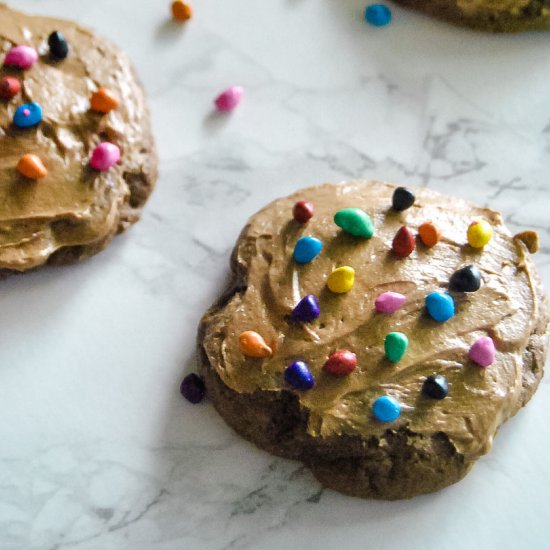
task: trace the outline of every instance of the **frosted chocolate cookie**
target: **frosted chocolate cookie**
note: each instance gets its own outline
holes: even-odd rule
[[[464,25],[477,29],[495,32],[514,32],[550,29],[550,0],[394,0],[399,4],[419,10],[428,14],[457,24]]]
[[[274,454],[303,461],[325,486],[356,496],[389,499],[406,498],[440,489],[462,479],[478,458],[488,452],[499,427],[531,398],[542,376],[548,342],[549,307],[529,253],[537,250],[536,233],[526,232],[512,237],[499,213],[425,189],[407,189],[376,181],[354,181],[342,184],[313,187],[272,203],[248,220],[232,255],[233,280],[225,295],[203,316],[198,337],[201,371],[210,400],[229,425],[247,439]]]
[[[157,161],[144,94],[133,69],[125,54],[108,42],[74,23],[45,17],[28,16],[0,4],[0,268],[2,274],[25,271],[49,263],[63,264],[77,261],[99,252],[117,235],[138,220],[142,208],[153,188],[157,177]]]

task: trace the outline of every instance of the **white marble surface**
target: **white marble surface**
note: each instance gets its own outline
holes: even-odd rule
[[[464,481],[440,493],[398,503],[360,501],[322,490],[301,465],[269,456],[232,434],[208,403],[193,407],[178,395],[181,376],[194,369],[194,336],[201,313],[216,297],[227,275],[229,251],[247,217],[268,201],[305,185],[360,176],[426,185],[501,209],[512,229],[538,228],[544,246],[535,259],[550,289],[550,35],[490,36],[457,29],[394,8],[395,23],[384,29],[373,29],[362,23],[362,0],[195,0],[196,16],[185,28],[177,28],[167,19],[167,0],[13,0],[20,9],[70,17],[95,28],[129,52],[148,91],[161,161],[159,185],[139,224],[100,255],[76,267],[47,270],[1,282],[0,297],[0,549],[253,549],[306,548],[547,549],[550,536],[550,377],[545,378],[531,404],[501,430],[492,453],[483,458]],[[212,116],[212,99],[222,88],[238,82],[246,88],[243,106],[229,118]]]

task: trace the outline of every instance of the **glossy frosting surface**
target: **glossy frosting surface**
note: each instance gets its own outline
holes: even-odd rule
[[[314,389],[299,393],[300,403],[309,411],[308,433],[324,437],[342,434],[380,436],[389,426],[405,425],[413,432],[429,434],[444,430],[459,452],[472,460],[489,450],[498,427],[520,407],[523,364],[522,356],[537,316],[538,305],[532,277],[533,266],[524,243],[513,238],[496,212],[424,189],[415,189],[416,204],[400,214],[390,209],[393,186],[382,182],[353,181],[347,184],[313,187],[272,203],[251,218],[234,252],[240,271],[247,274],[246,289],[235,293],[224,308],[210,317],[203,345],[211,363],[226,385],[238,392],[293,390],[283,383],[284,368],[298,358],[307,362],[316,380]],[[453,293],[457,315],[445,323],[436,323],[425,314],[424,299],[431,291],[446,290],[451,273],[468,264],[478,265],[482,276],[481,290],[470,294]],[[416,250],[407,258],[399,259],[391,252],[392,237],[403,224],[415,231],[426,220],[431,220],[442,230],[442,240],[430,250],[417,240]],[[358,239],[342,232],[333,222],[334,212],[347,207],[361,207],[370,215],[376,231],[372,239]],[[256,330],[276,349],[272,358],[260,359],[245,358],[238,348],[238,335],[245,330]],[[341,348],[357,353],[358,368],[350,375],[339,379],[321,371],[328,356]],[[318,296],[322,314],[313,324],[297,325],[287,319],[295,303],[307,293]],[[373,400],[384,393],[396,397],[403,406],[401,417],[391,425],[375,421],[371,411]],[[490,335],[497,346],[496,362],[485,370],[468,360],[468,349],[478,337]],[[475,217],[484,217],[493,225],[493,238],[482,251],[469,247],[465,230]],[[355,285],[348,294],[334,295],[325,286],[331,270],[344,264],[355,268]],[[299,265],[291,257],[297,239],[308,234],[324,241],[322,253],[309,264]],[[410,345],[403,359],[394,365],[384,358],[384,335],[396,331],[406,333]],[[420,391],[426,376],[437,373],[447,376],[450,396],[440,401],[427,398]],[[374,306],[375,297],[388,290],[403,293],[407,299],[403,307],[391,315],[376,313]],[[292,219],[292,205],[299,200],[309,200],[315,204],[315,216],[303,226]]]
[[[69,246],[92,244],[101,241],[120,229],[120,210],[129,200],[130,191],[125,178],[128,174],[139,174],[149,162],[142,144],[144,123],[148,125],[148,117],[142,94],[126,56],[113,46],[89,31],[73,23],[49,18],[22,14],[0,3],[0,66],[8,50],[15,45],[30,45],[38,51],[39,59],[29,70],[23,71],[9,67],[0,67],[0,76],[11,75],[18,77],[22,84],[22,92],[9,102],[0,101],[0,269],[23,270],[41,265],[58,249]],[[90,170],[88,163],[93,148],[101,141],[111,141],[122,149],[122,158],[118,165],[103,174]],[[43,121],[37,128],[19,129],[11,123],[17,106],[32,101],[39,103],[43,110]],[[49,175],[37,182],[26,181],[15,168],[20,157],[28,152],[42,158]],[[119,107],[107,115],[90,111],[90,96],[101,86],[108,88],[120,99]],[[52,61],[48,53],[47,38],[53,30],[61,31],[69,44],[69,56],[63,61]]]

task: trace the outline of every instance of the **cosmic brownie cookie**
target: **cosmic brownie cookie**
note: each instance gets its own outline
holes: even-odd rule
[[[141,209],[153,189],[156,178],[156,156],[144,94],[126,56],[110,43],[72,22],[25,15],[0,4],[0,268],[2,274],[35,268],[46,263],[71,263],[101,251],[116,234],[122,232],[139,219]]]
[[[486,31],[499,32],[515,32],[550,29],[550,0],[394,0],[399,4],[422,11],[430,15],[455,23]]]
[[[344,184],[313,187],[274,202],[252,217],[242,232],[232,256],[233,281],[225,296],[202,318],[198,340],[202,374],[210,400],[229,425],[246,438],[274,454],[304,461],[325,486],[360,497],[398,499],[438,490],[461,479],[480,456],[488,452],[498,428],[530,399],[542,376],[548,339],[549,307],[530,256],[538,246],[535,232],[511,236],[498,213],[424,189],[411,190],[376,181],[354,181]]]

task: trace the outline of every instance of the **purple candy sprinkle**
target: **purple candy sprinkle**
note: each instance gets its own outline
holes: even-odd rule
[[[182,396],[192,403],[196,404],[202,401],[205,395],[205,385],[201,377],[194,373],[191,373],[184,378],[181,384],[180,389]]]
[[[293,319],[299,322],[303,322],[307,323],[311,322],[319,317],[320,313],[320,308],[317,299],[314,295],[307,295],[299,301],[293,310],[291,315]]]

